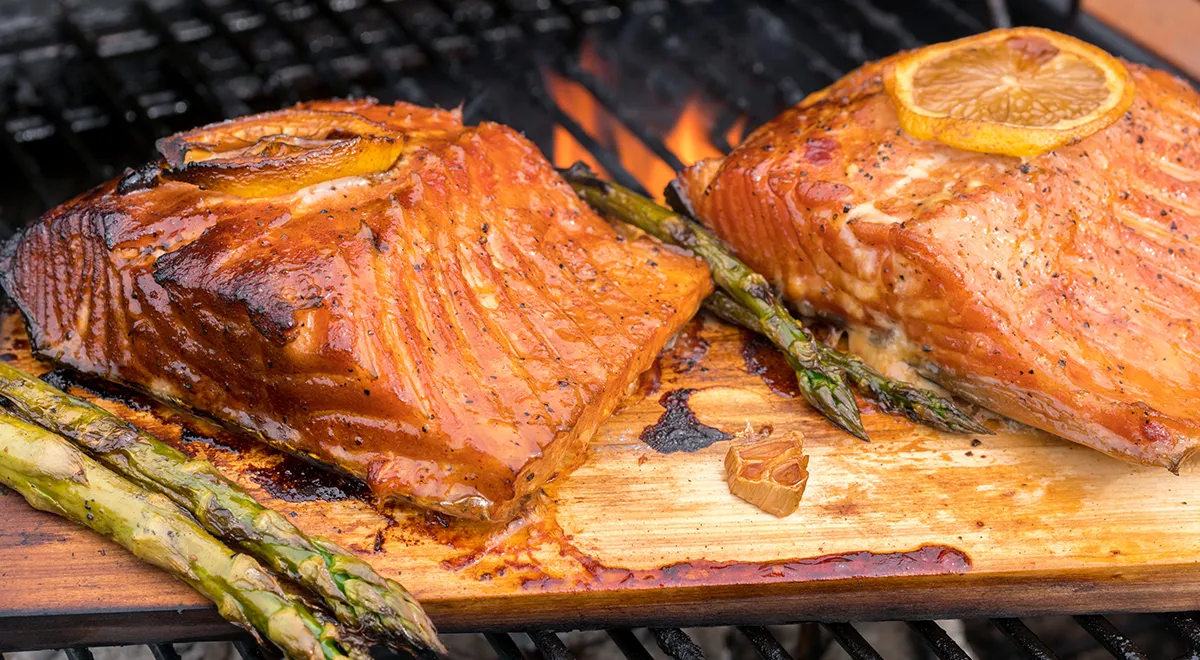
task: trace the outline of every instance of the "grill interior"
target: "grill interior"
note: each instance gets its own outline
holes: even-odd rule
[[[493,119],[517,127],[550,153],[555,125],[562,126],[621,183],[637,185],[618,159],[557,107],[544,82],[547,69],[581,84],[662,161],[676,170],[682,163],[660,140],[690,98],[719,109],[712,128],[714,146],[728,148],[722,136],[741,116],[752,128],[863,62],[898,50],[979,32],[1006,20],[1065,29],[1128,58],[1165,66],[1087,17],[1076,17],[1067,3],[1039,2],[998,2],[939,0],[848,0],[844,1],[752,0],[733,3],[702,0],[76,0],[59,4],[33,0],[0,0],[0,162],[25,185],[8,186],[0,196],[0,230],[9,233],[51,206],[154,155],[153,139],[185,128],[313,98],[363,95],[451,107],[462,104],[467,123]],[[579,54],[585,42],[615,72],[616,83],[606,84],[581,64]]]
[[[738,0],[114,0],[36,1],[0,0],[0,162],[10,182],[0,193],[0,236],[12,233],[51,206],[154,156],[154,140],[177,130],[313,98],[363,95],[447,107],[462,105],[467,124],[492,119],[521,129],[549,154],[566,133],[622,184],[645,190],[602,136],[592,135],[557,103],[547,81],[551,75],[579,84],[659,161],[678,170],[684,162],[663,140],[688,103],[698,100],[713,111],[707,129],[709,142],[719,150],[729,150],[727,135],[738,126],[752,128],[865,61],[930,42],[952,39],[1008,23],[1041,25],[1069,32],[1127,58],[1171,69],[1064,1],[846,0]],[[607,636],[626,658],[703,658],[700,648],[680,629],[660,629],[638,635],[626,630],[608,631]],[[491,633],[486,638],[498,658],[572,658],[560,636],[544,631],[527,633],[529,644],[520,647],[509,634]],[[990,657],[1058,658],[1021,620],[1005,619],[989,623],[1010,654]],[[1123,658],[1147,658],[1135,642],[1102,617],[1076,617],[1092,646]],[[1141,630],[1166,631],[1183,657],[1200,657],[1200,622],[1187,614],[1154,618]],[[786,649],[766,628],[745,626],[736,633],[762,658],[819,657],[818,647]],[[969,656],[934,622],[908,624],[930,657],[959,660]],[[880,657],[852,625],[839,622],[809,636],[834,641],[853,658]],[[581,52],[600,59],[612,75],[597,75]],[[151,647],[156,658],[178,658],[168,643]],[[250,660],[262,657],[251,643],[242,641],[238,650]],[[71,658],[90,658],[87,648],[68,649]]]

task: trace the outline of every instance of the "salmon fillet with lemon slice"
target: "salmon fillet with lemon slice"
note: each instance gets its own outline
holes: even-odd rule
[[[631,384],[712,289],[704,263],[647,237],[630,238],[616,232],[573,193],[533,144],[511,128],[491,123],[464,127],[457,112],[359,102],[320,102],[189,131],[159,142],[165,161],[110,182],[48,213],[8,244],[2,263],[4,287],[22,309],[37,354],[205,413],[279,447],[362,479],[381,500],[404,500],[461,517],[498,520],[511,516],[524,496],[582,461],[587,441]]]
[[[1200,97],[1191,87],[1165,73],[1117,61],[1067,37],[1038,29],[992,33],[868,64],[761,127],[724,159],[701,162],[682,173],[677,184],[686,206],[801,310],[873,330],[873,340],[944,387],[1003,415],[1121,458],[1175,469],[1200,443],[1200,126]]]

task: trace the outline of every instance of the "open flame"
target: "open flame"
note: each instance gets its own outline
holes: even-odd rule
[[[590,137],[619,156],[621,165],[649,191],[661,201],[664,189],[675,177],[675,171],[661,159],[603,106],[583,85],[548,70],[544,75],[549,92],[557,104]],[[672,129],[663,138],[663,142],[686,166],[707,158],[718,158],[724,154],[709,138],[717,118],[717,110],[696,95],[685,103]],[[589,151],[564,127],[556,126],[553,135],[553,161],[557,167],[566,167],[581,160],[601,174],[609,174]],[[611,85],[614,78],[612,71],[590,46],[585,45],[580,56],[580,67]],[[744,128],[744,117],[738,119],[723,135],[730,147],[740,142]]]

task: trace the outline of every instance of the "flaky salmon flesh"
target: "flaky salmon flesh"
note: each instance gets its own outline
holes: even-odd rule
[[[725,159],[702,161],[681,174],[677,184],[686,205],[755,269],[766,275],[799,310],[871,329],[904,360],[955,393],[1003,415],[1117,457],[1176,470],[1200,442],[1200,99],[1191,87],[1166,73],[1127,63],[1136,85],[1136,101],[1122,119],[1077,143],[1028,160],[970,152],[906,136],[880,80],[886,61],[864,66],[755,131]]]
[[[712,286],[705,264],[649,238],[623,237],[580,201],[533,144],[511,128],[491,123],[463,127],[458,112],[364,102],[325,102],[202,129],[160,145],[174,175],[154,167],[106,184],[50,212],[8,244],[2,263],[4,287],[22,310],[37,354],[204,413],[276,445],[364,480],[381,501],[403,500],[461,517],[497,520],[511,517],[522,498],[582,460],[590,436],[671,336],[695,313]],[[233,144],[235,157],[212,161],[213,141]]]

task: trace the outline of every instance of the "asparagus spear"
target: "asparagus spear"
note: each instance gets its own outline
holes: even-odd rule
[[[585,164],[578,163],[560,172],[580,196],[593,206],[666,242],[689,248],[709,264],[715,283],[755,317],[764,334],[784,350],[790,364],[797,372],[800,389],[805,399],[835,425],[863,440],[868,440],[855,399],[840,371],[822,360],[817,351],[817,341],[786,309],[777,299],[763,276],[753,271],[741,261],[713,234],[693,221],[669,210],[619,185],[600,180]]]
[[[230,542],[279,573],[317,593],[342,624],[381,643],[411,646],[418,650],[444,651],[434,628],[419,604],[400,584],[379,575],[372,567],[327,539],[305,535],[278,512],[262,506],[237,485],[224,477],[207,461],[194,460],[96,405],[69,395],[16,368],[0,363],[0,395],[12,402],[22,416],[83,446],[105,465],[142,486],[165,495],[190,512],[211,533]]]
[[[370,657],[366,648],[343,640],[335,626],[319,622],[305,606],[287,595],[275,577],[250,556],[236,553],[211,536],[167,498],[145,490],[98,464],[64,439],[44,429],[0,411],[0,482],[24,496],[33,507],[68,518],[118,542],[138,557],[169,572],[213,601],[224,618],[275,643],[290,659],[333,660]]]
[[[943,431],[959,433],[991,434],[993,432],[956,406],[953,402],[931,391],[883,375],[852,354],[844,353],[817,341],[817,352],[822,361],[842,371],[857,389],[883,411],[904,416],[916,423],[922,423]],[[750,330],[766,334],[757,318],[729,296],[719,290],[705,301],[705,307],[727,321],[740,325]]]

